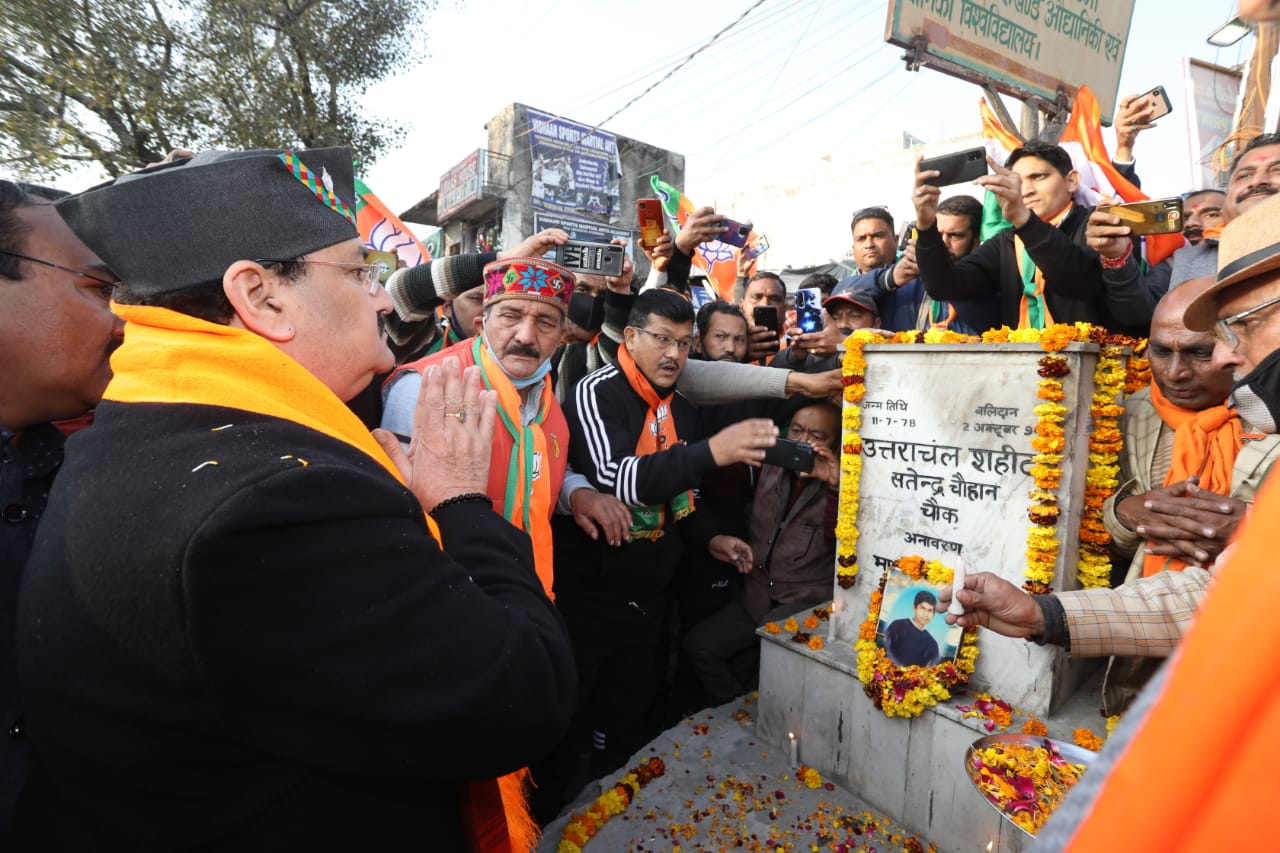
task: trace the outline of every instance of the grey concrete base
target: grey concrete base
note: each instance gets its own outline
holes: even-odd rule
[[[934,842],[942,853],[982,851],[994,840],[993,850],[1020,853],[1032,840],[992,809],[971,784],[964,767],[964,753],[973,741],[989,733],[980,720],[965,719],[955,706],[968,704],[963,694],[912,719],[890,718],[875,708],[856,678],[856,655],[850,643],[838,642],[820,651],[762,631],[760,692],[756,734],[760,741],[776,749],[789,749],[789,732],[796,735],[799,762],[811,766],[905,828]],[[1053,717],[1043,718],[1052,737],[1071,743],[1074,728],[1088,728],[1101,736],[1105,724],[1098,710],[1100,675],[1095,674]],[[1020,731],[1022,718],[1016,717],[1008,732]]]
[[[754,731],[758,702],[750,695],[722,706],[698,712],[670,729],[643,748],[618,771],[589,784],[560,817],[547,826],[537,853],[554,853],[567,824],[628,769],[655,755],[666,762],[666,774],[643,789],[626,811],[608,822],[583,853],[616,853],[648,851],[670,853],[678,843],[682,851],[785,849],[791,851],[828,850],[834,841],[846,842],[858,850],[901,850],[904,842],[888,843],[889,837],[911,834],[838,785],[810,789],[795,778],[796,767],[789,761],[789,749],[766,746]],[[833,826],[835,816],[863,815],[876,821],[876,832],[855,836],[851,831],[824,832],[816,815],[825,815],[827,827]],[[925,850],[932,839],[920,839]],[[751,793],[745,793],[742,784],[751,785]]]

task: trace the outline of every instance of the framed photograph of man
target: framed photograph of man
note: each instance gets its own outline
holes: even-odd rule
[[[913,578],[897,568],[891,568],[886,581],[876,631],[876,644],[895,665],[902,667],[912,666],[931,667],[956,658],[963,631],[958,625],[947,625],[938,606],[939,595],[944,586],[931,584],[926,580]]]

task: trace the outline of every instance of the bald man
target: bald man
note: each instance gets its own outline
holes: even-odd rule
[[[1104,521],[1117,551],[1132,557],[1124,583],[1159,572],[1211,565],[1231,538],[1280,448],[1280,435],[1257,436],[1225,403],[1234,381],[1229,367],[1213,363],[1214,340],[1211,333],[1190,330],[1183,324],[1184,311],[1214,279],[1195,279],[1169,291],[1157,304],[1150,329],[1148,354],[1154,384],[1126,398],[1121,427],[1124,437],[1120,490],[1104,505]],[[1122,710],[1154,671],[1159,659],[1113,657],[1104,690],[1104,705],[1110,715]]]

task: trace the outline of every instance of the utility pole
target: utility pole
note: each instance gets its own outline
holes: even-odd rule
[[[1268,21],[1259,23],[1255,36],[1255,47],[1242,81],[1243,90],[1240,102],[1240,110],[1235,123],[1235,135],[1242,137],[1244,142],[1261,133],[1278,131],[1277,127],[1265,128],[1265,113],[1271,85],[1271,66],[1280,45],[1280,22]]]

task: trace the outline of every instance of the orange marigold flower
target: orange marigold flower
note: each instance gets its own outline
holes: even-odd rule
[[[1022,733],[1028,735],[1042,737],[1047,736],[1048,732],[1046,725],[1042,722],[1033,718],[1027,720],[1022,727]]]
[[[797,622],[794,618],[789,618],[784,622],[783,629],[788,632],[793,633],[799,630],[799,626]]]
[[[781,630],[777,623],[770,621],[765,624],[764,627],[765,632],[772,635],[780,634]]]
[[[820,636],[814,635],[808,640],[808,646],[810,649],[815,651],[823,649],[824,643]]]
[[[924,563],[923,558],[917,555],[908,555],[899,559],[897,564],[899,569],[905,573],[913,577],[918,577]]]
[[[818,617],[811,615],[802,622],[805,628],[812,630],[818,628],[819,624]]]
[[[1082,728],[1074,729],[1073,736],[1074,742],[1083,748],[1093,751],[1097,751],[1101,749],[1104,740],[1088,729]]]

